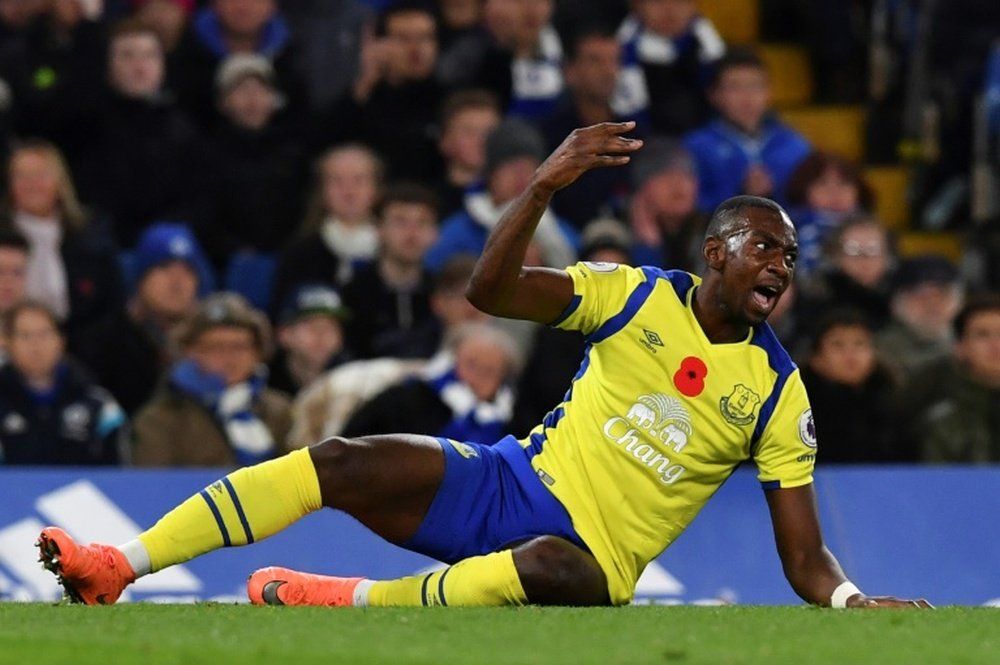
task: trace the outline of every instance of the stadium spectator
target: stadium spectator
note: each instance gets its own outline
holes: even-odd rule
[[[202,183],[206,190],[206,208],[199,234],[214,265],[221,273],[233,255],[242,252],[275,252],[285,245],[294,229],[294,223],[302,218],[308,172],[305,154],[289,125],[279,114],[285,101],[278,88],[273,68],[267,58],[253,54],[235,54],[223,60],[215,79],[221,123],[206,141]]]
[[[207,262],[191,231],[184,225],[172,223],[158,223],[150,226],[139,239],[132,261],[137,278],[135,289],[125,307],[116,310],[82,331],[78,341],[71,347],[72,353],[94,373],[99,383],[109,390],[130,417],[149,400],[158,384],[179,356],[174,333],[181,322],[192,313],[197,304],[200,271],[207,269]]]
[[[459,89],[471,86],[470,71],[470,63],[480,62],[493,40],[483,21],[483,0],[440,0],[436,3],[439,43],[439,55],[436,70],[436,78],[448,89]]]
[[[709,119],[710,109],[706,92],[712,77],[713,66],[725,54],[726,46],[710,20],[698,14],[697,0],[638,0],[632,3],[632,11],[619,28],[618,37],[622,45],[623,68],[613,107],[620,116],[639,119],[640,124],[648,123],[651,132],[676,137],[697,127]]]
[[[455,330],[442,353],[424,368],[422,376],[408,380],[387,389],[359,408],[344,427],[343,436],[363,436],[408,431],[462,441],[470,440],[495,441],[507,433],[515,396],[509,383],[517,377],[523,357],[513,339],[500,330],[485,323],[469,323]]]
[[[798,319],[804,322],[815,321],[819,314],[834,306],[854,308],[863,312],[874,331],[881,331],[890,321],[889,288],[895,262],[888,232],[875,218],[864,215],[846,219],[828,238],[824,246],[821,269],[809,279],[803,281],[798,306]]]
[[[65,355],[65,341],[54,313],[49,307],[37,301],[24,300],[12,308],[3,319],[3,334],[7,341],[8,362],[0,368],[0,465],[112,465],[120,462],[119,432],[125,420],[123,411],[106,391],[92,382],[82,370],[68,361]]]
[[[110,89],[98,113],[87,119],[87,142],[74,166],[83,200],[111,216],[117,241],[121,246],[132,247],[145,226],[159,219],[191,219],[198,207],[195,171],[199,162],[200,142],[194,126],[164,89],[165,57],[156,32],[148,26],[128,19],[113,27],[108,46],[107,78]]]
[[[196,0],[129,0],[129,4],[133,6],[132,16],[139,21],[147,24],[156,30],[165,52],[169,55],[174,52],[188,25],[189,18],[195,7]]]
[[[310,448],[229,475],[179,505],[148,530],[122,546],[77,544],[61,527],[44,527],[37,542],[42,562],[77,602],[111,604],[137,578],[225,546],[248,544],[275,533],[324,506],[345,510],[382,537],[451,564],[442,570],[388,581],[306,574],[275,567],[257,570],[248,580],[248,595],[254,604],[340,606],[623,605],[632,600],[641,570],[678,536],[740,463],[753,457],[759,469],[786,578],[804,601],[835,607],[930,607],[927,602],[866,595],[848,580],[821,538],[813,480],[815,433],[799,373],[766,325],[766,318],[793,276],[795,239],[793,223],[774,202],[755,197],[734,198],[715,212],[704,246],[708,268],[702,281],[687,273],[581,263],[566,270],[524,268],[525,250],[552,193],[591,167],[621,165],[643,144],[621,137],[634,123],[598,125],[577,131],[546,160],[490,238],[468,289],[469,300],[492,314],[549,322],[590,334],[587,368],[574,383],[566,403],[522,441],[507,436],[493,446],[409,435],[329,439]],[[670,343],[645,326],[660,327]],[[654,349],[634,343],[640,334]]]
[[[717,62],[709,96],[719,117],[685,135],[683,142],[695,159],[699,180],[699,209],[709,213],[727,197],[744,194],[772,197],[779,202],[784,202],[787,183],[794,169],[812,151],[808,141],[769,112],[771,90],[766,65],[755,52],[745,49],[733,49]]]
[[[304,220],[296,236],[280,255],[275,275],[272,303],[279,304],[298,285],[306,283],[324,283],[339,287],[351,279],[356,264],[370,261],[376,256],[378,241],[373,214],[381,186],[383,168],[380,159],[368,148],[359,144],[346,144],[327,151],[317,162],[315,173],[316,181]]]
[[[437,239],[437,202],[433,192],[419,185],[399,184],[388,188],[379,204],[376,216],[379,246],[376,260],[358,270],[343,290],[345,301],[352,314],[347,326],[349,346],[360,359],[383,356],[400,357],[429,357],[436,349],[436,345],[428,349],[424,338],[419,333],[432,315],[430,304],[431,277],[423,265],[424,255]]]
[[[360,69],[351,89],[334,107],[328,119],[321,123],[321,146],[348,140],[363,142],[376,150],[385,163],[387,179],[417,181],[432,187],[441,178],[442,166],[435,144],[439,108],[447,92],[434,76],[437,53],[436,26],[432,12],[417,2],[395,3],[385,10],[379,22],[381,30],[377,37],[367,33],[362,41]]]
[[[789,207],[789,213],[795,222],[799,240],[799,261],[796,266],[797,274],[801,276],[809,275],[818,268],[824,243],[828,235],[848,217],[874,211],[874,193],[863,177],[860,165],[839,155],[822,151],[814,151],[797,166],[789,178],[786,194]]]
[[[618,115],[612,110],[611,101],[620,73],[621,49],[611,29],[586,28],[566,41],[566,55],[563,65],[565,91],[557,107],[538,123],[548,148],[554,150],[575,127],[627,119]],[[598,216],[621,212],[629,190],[628,169],[593,171],[585,174],[577,181],[553,197],[552,211],[566,219],[579,229]]]
[[[445,218],[461,210],[466,190],[477,183],[481,177],[485,159],[485,141],[488,134],[499,124],[501,118],[497,98],[486,90],[469,89],[454,93],[445,100],[441,114],[441,135],[438,141],[438,149],[445,164],[445,173],[437,188],[440,204],[440,217]]]
[[[464,210],[443,221],[439,240],[427,254],[425,263],[431,271],[437,271],[451,257],[457,254],[480,254],[491,229],[496,225],[505,209],[527,185],[544,157],[545,149],[542,137],[532,126],[518,119],[506,119],[487,136],[483,191],[471,190],[466,194]],[[542,252],[544,264],[555,267],[563,267],[571,263],[575,254],[576,233],[568,223],[547,209],[534,238]]]
[[[27,267],[30,248],[28,241],[21,233],[13,229],[0,228],[0,323],[11,308],[26,297],[26,285]],[[6,361],[6,340],[5,336],[0,336],[0,366]]]
[[[351,314],[344,306],[339,293],[331,287],[321,284],[301,286],[288,298],[280,313],[276,333],[276,352],[269,365],[268,385],[293,397],[324,373],[351,360],[351,354],[345,346],[343,322]]]
[[[908,434],[920,460],[930,463],[994,464],[1000,462],[1000,294],[971,296],[955,318],[952,357],[931,364],[915,374],[902,395],[900,429]]]
[[[283,453],[290,424],[290,403],[286,395],[266,387],[266,361],[271,351],[271,328],[264,314],[254,309],[239,295],[223,292],[206,297],[177,330],[182,359],[172,367],[165,383],[158,388],[151,399],[135,416],[132,436],[134,464],[141,466],[241,466],[256,463]]]
[[[907,380],[923,366],[943,359],[949,355],[953,342],[953,322],[963,303],[963,287],[957,268],[945,257],[931,254],[913,257],[901,261],[892,279],[891,309],[892,321],[876,336],[876,344],[881,356],[902,379]]]
[[[460,255],[448,261],[439,273],[435,275],[430,301],[433,314],[412,336],[421,340],[420,345],[425,351],[419,360],[387,357],[351,362],[332,370],[299,394],[293,406],[293,425],[289,440],[293,447],[305,446],[315,441],[340,434],[345,424],[359,406],[390,386],[420,373],[427,364],[427,358],[441,350],[443,341],[464,324],[484,321],[486,316],[470,304],[465,296],[465,290],[470,280],[475,262],[475,257]]]
[[[315,113],[327,110],[349,89],[358,72],[363,34],[373,19],[370,3],[359,0],[298,0],[283,3],[281,9],[287,20],[298,45],[296,52],[299,59],[298,69],[303,72],[310,106]]]
[[[19,16],[13,18],[17,22],[25,21],[7,39],[0,35],[0,76],[9,86],[12,121],[17,136],[43,138],[56,144],[73,162],[86,138],[87,128],[80,125],[79,118],[91,115],[100,107],[103,91],[99,82],[103,79],[105,52],[104,26],[93,16],[86,16],[81,3],[69,0],[17,0],[6,5],[22,5]]]
[[[634,237],[633,259],[636,265],[652,265],[697,272],[703,265],[701,246],[708,220],[706,215],[698,210],[698,179],[694,163],[688,151],[679,143],[663,137],[650,137],[631,165],[633,194],[629,204],[629,216]]]
[[[44,13],[48,0],[0,0],[0,39],[4,41],[18,37],[27,27],[35,16]]]
[[[808,393],[818,440],[826,442],[817,458],[818,464],[905,461],[906,452],[898,448],[895,438],[896,424],[892,409],[892,396],[898,385],[891,372],[878,358],[870,325],[862,314],[853,310],[831,309],[811,324],[811,351],[807,360],[801,367],[802,381]]]
[[[298,69],[299,63],[293,36],[276,0],[209,0],[208,4],[195,13],[189,26],[173,54],[170,70],[170,88],[178,94],[180,104],[205,130],[213,127],[218,119],[214,98],[213,81],[219,65],[227,56],[238,53],[255,53],[271,60],[277,73],[277,79],[287,98],[290,112],[296,114],[305,108],[305,80]]]
[[[64,324],[64,329],[71,342],[84,327],[121,307],[124,297],[114,244],[98,220],[91,218],[80,204],[61,153],[48,142],[24,142],[14,150],[8,165],[8,208],[2,211],[0,227],[15,228],[29,240],[30,251],[27,269],[27,295],[46,304]]]

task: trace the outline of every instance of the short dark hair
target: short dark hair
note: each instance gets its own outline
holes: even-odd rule
[[[563,43],[564,53],[564,62],[572,62],[578,57],[583,43],[591,39],[613,40],[617,41],[616,31],[611,27],[602,23],[594,23],[584,25],[566,37]]]
[[[0,248],[4,248],[20,250],[27,254],[30,253],[30,244],[26,237],[16,229],[7,227],[0,227]]]
[[[874,192],[865,179],[860,166],[857,162],[837,154],[824,151],[814,151],[801,161],[792,173],[786,187],[786,198],[791,205],[806,205],[809,187],[826,172],[831,169],[854,186],[858,191],[858,200],[861,208],[872,211],[875,201]]]
[[[160,34],[153,25],[146,21],[132,17],[128,17],[119,21],[112,26],[108,34],[107,42],[108,48],[117,40],[122,37],[134,35],[142,35],[147,34],[153,37],[156,41],[160,48],[162,54],[166,51]]]
[[[409,182],[400,182],[387,187],[375,207],[376,221],[380,222],[383,214],[388,206],[396,203],[417,204],[428,207],[433,213],[436,221],[439,210],[439,200],[435,192],[420,184]]]
[[[4,336],[10,338],[13,334],[16,322],[23,313],[30,311],[38,312],[46,316],[61,337],[65,337],[61,322],[58,317],[50,306],[39,300],[31,298],[25,298],[16,303],[0,318],[0,322]]]
[[[728,70],[740,68],[755,68],[767,74],[768,68],[765,62],[754,49],[744,46],[729,48],[723,56],[712,65],[711,87],[715,87]]]
[[[811,352],[817,352],[825,336],[833,329],[843,327],[860,327],[872,334],[873,330],[872,323],[866,315],[858,309],[850,307],[839,307],[823,312],[813,323],[807,324]]]
[[[708,223],[705,234],[705,238],[713,237],[721,238],[730,233],[734,227],[746,220],[742,215],[742,211],[747,208],[761,208],[769,210],[781,216],[787,217],[787,214],[781,206],[772,200],[762,197],[746,195],[738,195],[725,200],[714,211]]]
[[[962,339],[966,332],[969,324],[972,318],[980,314],[987,312],[1000,312],[1000,294],[996,293],[989,293],[976,295],[969,298],[956,316],[953,322],[953,330],[956,339]]]
[[[440,115],[440,123],[443,130],[457,115],[466,110],[473,109],[485,109],[494,111],[499,119],[502,115],[497,95],[489,90],[477,88],[470,88],[457,91],[446,98],[441,106]]]
[[[437,33],[437,22],[435,12],[428,2],[423,2],[420,0],[398,0],[386,7],[379,13],[376,23],[376,31],[378,35],[385,36],[389,20],[394,16],[412,13],[418,13],[427,15],[435,24],[435,30]]]

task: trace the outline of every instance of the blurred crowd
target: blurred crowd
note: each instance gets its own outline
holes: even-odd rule
[[[574,333],[484,316],[463,295],[485,238],[546,156],[574,127],[632,118],[646,144],[626,168],[592,171],[553,197],[529,250],[528,263],[561,268],[581,259],[700,271],[702,234],[714,206],[740,192],[770,197],[787,207],[799,231],[800,255],[795,281],[770,322],[798,362],[811,399],[821,452],[818,463],[1000,463],[1000,299],[985,270],[971,275],[943,255],[898,256],[859,163],[816,149],[772,111],[769,69],[753,48],[727,45],[694,0],[570,1],[536,0],[0,0],[0,152],[4,166],[0,234],[0,464],[230,466],[254,463],[329,436],[407,431],[483,442],[526,433],[560,402],[581,361],[585,340]],[[854,102],[857,81],[839,75],[837,41],[815,41],[827,95]]]

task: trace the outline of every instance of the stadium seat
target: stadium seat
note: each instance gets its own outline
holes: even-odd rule
[[[770,76],[772,92],[772,104],[778,109],[800,106],[809,103],[813,94],[813,84],[809,58],[805,49],[799,46],[780,44],[760,44],[757,49],[767,66]]]
[[[911,220],[911,213],[908,189],[909,185],[910,173],[908,168],[904,166],[869,166],[864,169],[864,176],[867,183],[871,186],[876,198],[876,214],[885,226],[895,231],[902,231],[909,227]]]
[[[958,233],[948,232],[907,231],[898,236],[898,252],[901,257],[906,257],[930,253],[943,255],[957,263],[961,262],[962,254],[962,242]]]
[[[224,280],[224,288],[228,291],[235,292],[243,296],[254,306],[267,312],[270,304],[273,276],[276,268],[277,260],[273,254],[267,253],[238,253],[231,258],[226,270]]]
[[[786,109],[779,112],[780,118],[801,133],[819,149],[837,153],[857,161],[862,161],[865,149],[863,135],[865,112],[861,106],[810,106],[793,109]]]
[[[759,23],[760,11],[759,0],[698,0],[698,8],[701,14],[710,19],[724,40],[729,45],[743,45],[755,43],[759,36]]]

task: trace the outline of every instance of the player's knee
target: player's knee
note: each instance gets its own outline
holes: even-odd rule
[[[525,592],[530,602],[539,604],[560,605],[610,605],[606,576],[592,556],[566,540],[555,536],[541,536],[514,549],[514,560]]]
[[[324,440],[310,447],[310,455],[317,473],[324,504],[331,507],[340,507],[346,500],[343,494],[363,482],[361,475],[366,466],[363,461],[366,446],[362,441],[336,436]]]

